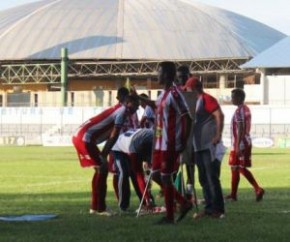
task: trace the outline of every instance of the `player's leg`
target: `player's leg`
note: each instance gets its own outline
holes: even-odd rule
[[[220,169],[221,163],[219,160],[215,159],[216,160],[212,161],[209,163],[210,167],[210,171],[211,175],[210,180],[212,194],[213,212],[212,216],[217,218],[222,217],[224,216],[225,210],[224,205],[224,201],[222,189],[220,179]]]
[[[145,189],[146,185],[143,167],[142,166],[142,161],[137,153],[133,153],[135,154],[130,154],[130,159],[131,165],[132,175],[134,175],[136,179],[136,183],[138,188],[138,192],[142,193],[141,194],[141,198],[138,196],[141,202],[141,200],[144,193],[144,196],[145,205],[150,205],[150,198],[149,193],[147,188],[146,192]],[[137,188],[134,189],[137,190]],[[144,192],[145,191],[145,195]]]
[[[100,212],[106,211],[106,201],[107,183],[108,169],[107,164],[103,164],[99,158],[100,151],[99,150],[95,144],[91,143],[86,143],[86,148],[90,157],[94,160],[96,164],[95,171],[92,181],[92,192],[91,209]]]
[[[113,152],[114,156],[114,162],[116,169],[118,180],[118,190],[119,206],[121,210],[121,211],[125,211],[128,209],[130,202],[130,194],[131,196],[129,179],[130,173],[130,167],[129,163],[128,156],[121,152],[115,151]]]
[[[181,205],[180,210],[180,214],[177,219],[177,222],[181,221],[192,207],[192,206],[191,202],[190,202],[176,190],[173,184],[173,174],[177,174],[176,173],[179,167],[178,159],[179,155],[177,152],[162,152],[162,158],[163,164],[161,167],[161,178],[164,194],[166,208],[167,214],[167,219],[171,221],[174,221],[174,200],[175,200]]]
[[[245,167],[241,167],[240,169],[240,173],[244,176],[253,187],[255,191],[256,197],[256,201],[261,201],[263,198],[265,192],[263,188],[260,187],[250,170],[249,170]]]
[[[112,175],[112,183],[115,195],[118,201],[119,201],[118,195],[119,197],[118,190],[118,177],[117,175],[115,166],[114,161],[114,157],[113,152],[110,152],[109,156],[108,167],[109,174],[110,172]]]
[[[239,166],[240,164],[235,152],[233,151],[231,151],[229,157],[229,164],[231,168],[231,193],[224,198],[231,201],[237,201],[237,193],[240,180],[240,175]]]
[[[241,164],[240,172],[248,181],[253,187],[255,191],[256,197],[256,201],[258,201],[258,202],[262,200],[265,192],[263,188],[261,188],[254,177],[254,175],[245,167],[251,167],[252,165],[251,161],[252,153],[252,146],[248,144],[242,152],[242,155],[240,160]]]

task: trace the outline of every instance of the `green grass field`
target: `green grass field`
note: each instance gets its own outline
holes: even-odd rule
[[[239,191],[239,202],[226,203],[226,218],[219,220],[207,218],[196,221],[192,218],[193,211],[180,223],[176,225],[158,226],[153,223],[159,219],[161,215],[153,215],[136,218],[135,214],[108,218],[88,214],[90,199],[90,186],[93,170],[80,168],[75,152],[72,147],[59,148],[43,147],[0,147],[0,216],[11,215],[36,214],[58,214],[57,218],[52,220],[39,222],[0,222],[0,242],[6,242],[11,241],[15,242],[24,241],[34,242],[51,241],[151,241],[269,241],[289,241],[290,231],[290,149],[254,149],[253,159],[254,167],[250,169],[267,192],[262,203],[256,203],[253,190],[242,176]],[[221,178],[225,195],[229,192],[230,182],[230,171],[226,159],[223,161]],[[109,186],[107,198],[107,203],[112,209],[117,210],[117,203],[112,190],[110,175],[108,181]],[[138,207],[138,202],[133,191],[132,193],[131,208],[133,212]],[[201,196],[200,186],[196,184],[199,197]],[[158,204],[163,205],[163,200],[157,200]]]

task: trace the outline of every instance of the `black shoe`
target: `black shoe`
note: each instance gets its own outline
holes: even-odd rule
[[[173,224],[171,225],[175,224],[174,220],[171,220],[166,217],[162,217],[162,218],[154,224],[159,225],[164,225]]]
[[[180,214],[176,221],[176,222],[180,222],[192,208],[192,203],[186,203],[186,205],[181,206],[180,210]]]
[[[256,201],[258,202],[262,201],[263,197],[265,193],[265,190],[261,188],[256,194]]]

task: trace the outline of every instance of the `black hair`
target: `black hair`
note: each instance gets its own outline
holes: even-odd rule
[[[129,95],[129,91],[126,87],[122,87],[118,89],[117,94],[117,98],[120,100],[124,100],[125,98],[125,97]]]
[[[130,102],[134,103],[138,105],[139,105],[139,100],[138,96],[134,95],[127,95],[126,97],[126,101],[127,103]]]
[[[159,64],[159,68],[160,67],[162,68],[162,72],[167,74],[168,78],[170,78],[172,80],[175,78],[176,74],[176,67],[174,62],[168,61],[164,61]]]
[[[147,94],[143,93],[138,96],[140,96],[148,99],[149,97]]]
[[[246,95],[243,89],[237,88],[235,90],[234,88],[231,92],[233,96],[234,95],[239,98],[244,102]]]
[[[185,65],[182,65],[177,68],[177,72],[181,72],[186,74],[190,74],[190,72],[189,67]]]

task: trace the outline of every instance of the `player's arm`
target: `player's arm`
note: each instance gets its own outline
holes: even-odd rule
[[[141,100],[145,102],[146,104],[147,105],[154,109],[156,109],[156,104],[154,100],[149,99],[142,96],[138,95],[139,100]]]
[[[235,152],[238,154],[239,154],[241,150],[240,149],[240,144],[242,139],[245,132],[245,123],[241,120],[237,122],[237,132],[236,147],[233,148],[235,148]]]
[[[119,136],[121,128],[121,126],[119,126],[115,125],[111,133],[109,138],[106,142],[105,145],[100,154],[103,159],[106,159],[107,156],[116,142]]]
[[[219,108],[213,112],[212,115],[213,115],[216,122],[216,127],[217,125],[216,132],[216,133],[212,140],[212,143],[215,144],[219,143],[221,140],[224,124],[224,115],[221,109]]]
[[[131,87],[130,92],[131,95],[136,96],[139,98],[137,99],[144,101],[146,104],[147,105],[154,109],[156,108],[156,106],[155,101],[139,95],[138,94],[135,88],[136,87]]]
[[[140,121],[140,126],[141,128],[145,128],[145,125],[147,118],[146,116],[142,116],[141,120]]]

